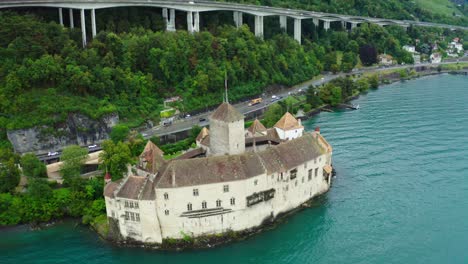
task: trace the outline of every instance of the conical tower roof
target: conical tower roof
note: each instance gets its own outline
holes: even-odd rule
[[[303,128],[303,127],[299,122],[293,115],[288,112],[286,112],[283,116],[274,126],[274,127],[279,128],[283,130],[290,130],[294,129]]]
[[[248,129],[249,132],[253,134],[256,133],[262,133],[267,131],[267,130],[263,124],[257,119],[255,119],[251,126]]]
[[[198,142],[201,142],[205,137],[209,135],[209,130],[205,127],[204,126],[196,138],[197,143]]]
[[[233,106],[226,102],[223,102],[215,111],[212,115],[211,118],[212,119],[227,122],[233,122],[238,121],[244,119],[244,115],[237,111]]]

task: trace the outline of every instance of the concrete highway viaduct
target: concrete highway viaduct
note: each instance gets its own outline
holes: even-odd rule
[[[267,16],[275,16],[279,17],[280,26],[283,30],[287,30],[287,17],[294,19],[294,39],[301,43],[301,34],[302,28],[301,21],[305,19],[311,19],[315,26],[319,26],[320,20],[325,30],[329,30],[331,22],[341,22],[343,27],[347,29],[351,29],[362,23],[374,23],[382,26],[389,25],[398,25],[406,28],[410,26],[420,26],[467,30],[467,27],[416,21],[387,19],[355,16],[283,8],[209,1],[188,0],[184,1],[180,0],[20,0],[2,0],[0,3],[0,9],[4,8],[33,7],[44,7],[57,8],[59,17],[59,24],[65,25],[63,17],[64,9],[68,10],[70,20],[68,24],[71,28],[75,28],[73,17],[77,11],[80,15],[83,47],[87,45],[86,32],[86,13],[90,13],[91,21],[91,32],[93,37],[97,34],[96,29],[96,14],[95,10],[100,9],[120,7],[153,7],[162,8],[162,15],[165,20],[167,31],[175,31],[175,10],[187,12],[187,30],[192,33],[200,31],[200,12],[219,11],[232,11],[234,23],[239,28],[243,23],[243,14],[249,14],[254,16],[254,31],[256,36],[263,37],[263,18]]]

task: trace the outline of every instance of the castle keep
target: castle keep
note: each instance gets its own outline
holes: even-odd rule
[[[210,130],[204,127],[196,139],[197,148],[187,152],[177,158],[167,161],[163,159],[163,152],[149,140],[139,159],[139,163],[129,171],[129,175],[120,181],[107,183],[104,190],[108,218],[113,228],[119,232],[122,238],[148,243],[161,243],[164,238],[174,238],[179,239],[186,235],[194,237],[231,231],[240,231],[260,226],[267,219],[273,219],[280,214],[296,208],[310,199],[327,191],[330,186],[332,169],[331,164],[332,148],[318,131],[306,134],[300,121],[287,112],[272,128],[267,128],[257,120],[245,131],[244,126],[244,116],[228,103],[222,103],[210,118]]]

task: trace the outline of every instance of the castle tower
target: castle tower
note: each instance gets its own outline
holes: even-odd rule
[[[296,119],[293,115],[288,112],[286,112],[283,116],[274,126],[275,129],[281,140],[289,140],[300,137],[302,136],[304,128],[301,123],[300,119]]]
[[[210,118],[210,146],[209,155],[231,155],[243,153],[245,149],[244,120],[244,116],[228,103],[224,101],[216,110]]]

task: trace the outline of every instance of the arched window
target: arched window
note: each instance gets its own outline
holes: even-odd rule
[[[218,199],[216,202],[216,205],[217,207],[221,207],[221,200]]]
[[[168,197],[168,193],[164,193],[164,199],[167,200],[168,200],[169,196]]]
[[[230,199],[230,201],[231,205],[235,205],[235,198],[234,197]]]
[[[169,215],[169,210],[165,210],[165,215]]]
[[[190,203],[187,204],[187,209],[188,211],[192,211],[192,204]]]
[[[207,203],[208,202],[204,201],[202,203],[202,209],[206,209],[207,207]]]

